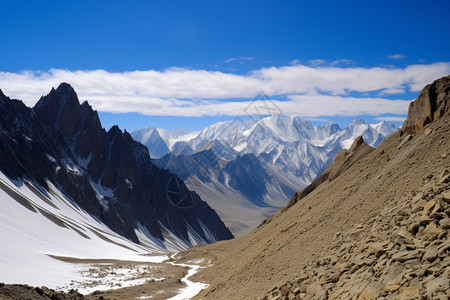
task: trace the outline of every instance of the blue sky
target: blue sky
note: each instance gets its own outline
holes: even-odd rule
[[[67,81],[75,87],[81,100],[88,100],[98,112],[106,129],[117,123],[129,132],[148,125],[169,128],[199,129],[216,121],[227,120],[245,114],[244,109],[263,91],[286,114],[295,114],[308,119],[334,121],[343,126],[358,117],[372,123],[384,119],[398,121],[406,115],[407,102],[416,97],[424,84],[450,73],[450,28],[448,24],[449,1],[285,1],[19,1],[1,1],[0,36],[0,88],[9,96],[22,99],[30,106],[61,81]]]

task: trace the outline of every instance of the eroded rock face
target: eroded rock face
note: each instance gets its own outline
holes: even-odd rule
[[[440,118],[445,114],[449,113],[450,109],[450,74],[449,76],[443,77],[424,87],[416,100],[410,103],[407,119],[402,127],[402,131],[411,134],[419,132],[428,124]]]

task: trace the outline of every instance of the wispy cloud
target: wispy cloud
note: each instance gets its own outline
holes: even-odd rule
[[[240,61],[249,60],[253,60],[256,58],[252,57],[232,57],[234,58],[230,58],[224,61],[227,63],[230,63],[234,61]]]
[[[348,59],[339,59],[331,61],[326,60],[322,59],[316,59],[308,61],[309,65],[313,67],[324,66],[333,66],[331,67],[340,66],[346,66],[356,63],[352,60]],[[299,65],[301,61],[295,60],[294,60],[289,63],[291,65]]]
[[[410,100],[389,100],[382,97],[383,93],[393,95],[408,92],[418,92],[428,83],[450,73],[450,63],[435,63],[427,65],[412,65],[405,68],[374,68],[321,66],[314,67],[303,65],[263,68],[244,74],[238,74],[214,71],[174,68],[158,71],[154,70],[114,73],[101,70],[84,70],[74,71],[53,69],[46,72],[28,71],[17,73],[0,72],[0,88],[10,97],[24,100],[29,106],[33,106],[40,96],[48,93],[51,88],[58,86],[60,82],[68,82],[75,88],[81,100],[88,100],[95,109],[107,112],[138,112],[149,115],[170,116],[186,116],[243,115],[248,104],[265,105],[265,101],[251,102],[254,98],[262,92],[272,98],[282,95],[284,100],[271,100],[283,113],[307,117],[330,116],[380,115],[385,114],[405,114]],[[347,97],[352,92],[361,93],[362,97]]]
[[[352,60],[348,59],[337,59],[339,60],[335,60],[330,63],[331,66],[339,66],[350,65],[356,63]]]
[[[391,55],[388,55],[387,58],[394,60],[402,59],[405,58],[405,55],[401,54],[395,54]]]
[[[403,88],[388,88],[381,91],[380,91],[379,95],[396,95],[405,93],[405,89]]]
[[[313,59],[315,60],[310,60],[309,63],[310,66],[315,67],[327,64],[327,61],[322,59]]]
[[[401,117],[388,116],[384,117],[377,117],[374,119],[382,121],[397,122],[401,122],[405,121],[406,117],[407,116]]]

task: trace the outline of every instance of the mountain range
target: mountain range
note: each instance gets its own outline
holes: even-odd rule
[[[129,240],[124,244],[158,251],[178,251],[200,243],[209,243],[234,237],[213,209],[194,192],[189,191],[183,181],[173,174],[154,165],[145,146],[133,140],[128,132],[122,132],[116,125],[106,132],[102,127],[98,115],[87,102],[80,103],[74,90],[69,84],[63,83],[40,99],[33,108],[26,107],[20,100],[11,100],[0,91],[0,164],[2,195],[2,205],[17,208],[17,223],[20,219],[20,213],[32,212],[64,228],[63,232],[78,234],[81,239],[91,239],[92,230],[105,241],[118,238]],[[2,236],[13,235],[32,236],[32,227],[21,226],[19,231],[2,219]],[[7,256],[12,249],[2,247],[1,254]],[[82,226],[76,220],[82,214],[84,221]],[[21,204],[22,211],[16,205]]]
[[[0,199],[2,207],[0,211],[0,282],[0,299],[98,299],[102,298],[135,299],[151,298],[238,299],[447,299],[450,292],[449,274],[450,262],[450,138],[450,76],[446,76],[426,86],[408,108],[408,116],[402,127],[375,148],[367,144],[362,136],[358,136],[347,149],[340,150],[331,164],[311,184],[296,192],[287,205],[266,219],[251,233],[227,241],[194,247],[172,255],[149,255],[149,251],[177,251],[198,242],[231,237],[230,233],[211,208],[185,186],[180,178],[152,164],[147,148],[116,127],[107,132],[101,128],[96,112],[86,103],[80,104],[72,88],[65,83],[40,99],[34,108],[27,108],[21,101],[8,99],[0,90]],[[198,154],[213,152],[211,148],[184,156],[192,159],[186,167],[195,161],[217,165],[244,178],[252,170],[241,165],[257,166],[259,156],[252,153],[238,154],[234,160],[219,159],[215,161]],[[151,226],[141,220],[150,216],[145,208],[149,206],[156,216],[162,238],[150,233]],[[139,189],[148,196],[137,203],[131,191],[125,197],[121,189],[121,179],[129,190]],[[129,223],[138,241],[127,235],[128,224],[117,222],[117,217]],[[217,179],[239,186],[233,179],[218,172]],[[187,237],[174,228],[186,228]],[[130,280],[114,281],[123,275]],[[257,175],[252,181],[267,180]],[[73,289],[84,288],[83,295]],[[194,218],[202,229],[196,230]],[[175,216],[168,213],[179,209]],[[155,195],[166,195],[158,200]],[[41,285],[50,285],[55,291]],[[92,281],[80,282],[87,277]]]
[[[269,117],[253,118],[243,122],[240,118],[230,121],[216,123],[196,132],[148,127],[131,133],[132,137],[148,147],[153,163],[176,174],[185,181],[189,189],[194,190],[216,210],[235,236],[241,235],[255,228],[263,220],[285,205],[297,190],[308,185],[331,164],[336,154],[343,148],[349,148],[355,137],[362,136],[369,146],[377,147],[382,140],[397,130],[393,124],[385,121],[375,124],[367,124],[362,120],[356,119],[343,130],[335,123],[314,126],[311,122],[292,116],[274,115]]]
[[[447,299],[450,294],[450,136],[450,74],[425,86],[418,97],[409,106],[407,119],[399,130],[387,138],[375,149],[365,143],[363,138],[357,138],[348,150],[341,150],[336,156],[333,164],[318,177],[312,184],[296,193],[287,206],[275,213],[249,234],[228,241],[189,249],[178,256],[182,260],[206,258],[211,260],[210,267],[202,269],[192,280],[206,282],[211,285],[193,299],[261,299],[265,300],[286,299],[290,300],[309,299]]]

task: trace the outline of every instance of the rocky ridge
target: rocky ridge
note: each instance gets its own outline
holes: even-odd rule
[[[42,97],[33,108],[26,107],[20,100],[13,100],[0,93],[0,171],[8,177],[31,185],[45,193],[49,191],[48,182],[53,184],[78,206],[119,234],[136,243],[146,242],[159,248],[164,251],[169,243],[175,244],[173,251],[177,251],[199,243],[208,243],[233,237],[214,210],[194,192],[190,191],[179,177],[152,164],[147,148],[138,142],[134,141],[129,133],[114,126],[108,131],[103,129],[97,113],[86,101],[80,104],[78,97],[74,89],[68,83],[62,83],[47,95]],[[138,232],[142,232],[145,238],[138,238]],[[182,242],[169,241],[176,238]]]

